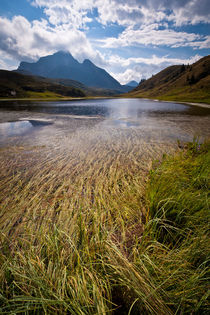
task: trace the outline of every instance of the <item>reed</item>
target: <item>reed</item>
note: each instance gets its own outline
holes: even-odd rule
[[[194,311],[202,313],[207,312],[207,258],[208,252],[206,216],[209,151],[208,145],[193,144],[176,155],[164,157],[162,163],[158,162],[150,173],[151,159],[155,155],[160,159],[162,152],[158,146],[142,142],[140,148],[134,147],[127,134],[122,142],[110,143],[105,133],[95,144],[95,138],[88,135],[92,143],[91,150],[79,133],[70,140],[65,150],[60,151],[59,146],[53,153],[43,146],[24,149],[20,146],[2,150],[0,164],[2,175],[0,184],[1,196],[0,228],[1,232],[0,271],[0,314],[170,314],[186,314]],[[166,186],[172,188],[167,191]]]

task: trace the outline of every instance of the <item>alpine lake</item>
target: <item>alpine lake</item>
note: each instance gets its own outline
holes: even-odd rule
[[[153,226],[161,221],[150,220],[149,207],[145,195],[149,176],[167,155],[185,149],[185,143],[196,139],[201,142],[210,136],[210,108],[204,105],[198,106],[139,99],[116,99],[103,99],[44,102],[14,101],[0,101],[0,228],[1,292],[0,311],[4,314],[130,314],[134,305],[137,315],[141,309],[146,310],[146,314],[174,314],[168,307],[168,294],[165,303],[159,295],[162,285],[166,284],[166,289],[179,286],[181,301],[189,288],[186,270],[192,271],[186,262],[186,254],[191,258],[191,245],[186,248],[166,250],[166,246],[154,239]],[[203,300],[205,283],[203,273],[199,282],[194,274],[189,279],[194,302],[196,292]],[[205,236],[195,238],[198,255],[207,247]],[[183,166],[186,155],[181,155],[178,166],[184,181],[183,190],[188,179]],[[169,179],[172,191],[177,178],[174,171]],[[206,179],[196,175],[193,168],[194,176],[198,177],[197,190]],[[156,282],[155,276],[158,270],[162,278]],[[197,239],[204,242],[203,248],[198,245]],[[174,302],[175,295],[172,290],[170,301]],[[194,201],[199,203],[200,190]],[[191,295],[186,295],[186,301],[191,302]],[[180,274],[180,282],[177,282],[177,270]],[[191,283],[191,279],[195,279],[197,287]],[[181,274],[180,267],[184,270]]]
[[[8,218],[12,234],[18,234],[24,227],[24,220],[20,219],[20,225],[16,217],[29,216],[33,222],[31,226],[32,232],[44,223],[49,226],[56,223],[67,231],[69,227],[70,213],[76,211],[88,212],[92,208],[114,207],[113,203],[120,204],[123,194],[127,194],[128,188],[134,182],[139,186],[134,208],[138,207],[138,203],[144,190],[145,180],[154,161],[161,160],[162,156],[175,151],[186,142],[196,138],[202,141],[210,136],[210,108],[149,100],[141,99],[118,99],[102,99],[44,102],[14,101],[0,101],[0,143],[1,195],[2,204],[7,204],[5,214]],[[60,211],[52,210],[52,204],[60,204]],[[23,199],[28,203],[27,212],[22,205]],[[8,225],[3,213],[2,218],[3,226]],[[65,199],[65,211],[61,210]],[[19,209],[18,215],[12,206]],[[14,197],[20,193],[18,201]],[[68,198],[61,197],[67,193]],[[5,193],[7,197],[5,202]]]

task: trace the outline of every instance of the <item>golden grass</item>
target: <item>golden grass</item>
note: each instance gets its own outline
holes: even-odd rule
[[[128,294],[128,310],[138,296],[145,299],[151,285],[142,270],[135,270],[130,261],[135,254],[143,229],[143,222],[145,222],[146,208],[142,197],[145,189],[145,175],[151,166],[152,156],[160,156],[163,151],[168,150],[168,146],[161,147],[157,144],[147,143],[139,138],[138,132],[125,130],[112,130],[112,138],[109,129],[98,129],[96,135],[92,129],[88,130],[80,128],[74,134],[70,134],[63,143],[55,139],[54,147],[28,147],[23,145],[7,147],[1,151],[0,167],[2,176],[0,182],[1,208],[0,212],[1,248],[1,257],[2,267],[0,273],[4,293],[9,290],[13,290],[12,300],[8,291],[9,308],[3,308],[2,312],[14,311],[27,312],[27,307],[37,313],[38,309],[45,310],[47,314],[63,314],[67,312],[78,314],[106,314],[119,307],[111,298],[112,292],[111,283],[121,275],[127,263],[128,269],[139,288],[137,294],[132,291]],[[158,310],[165,309],[157,295],[148,296],[147,308],[152,310],[156,303],[162,305]],[[106,276],[107,268],[111,268],[111,274]],[[123,281],[131,281],[127,275]],[[146,286],[141,292],[142,284]],[[122,269],[117,270],[120,263]],[[9,277],[12,272],[12,281]]]
[[[70,227],[71,216],[72,212],[77,213],[82,209],[82,213],[88,222],[92,216],[89,209],[96,209],[95,216],[103,210],[104,216],[104,221],[109,220],[109,227],[111,222],[118,216],[119,208],[122,216],[128,217],[134,213],[138,216],[141,215],[142,211],[139,201],[142,193],[145,173],[148,169],[148,165],[151,164],[151,158],[158,146],[150,145],[140,141],[140,146],[136,148],[130,143],[131,139],[124,139],[118,143],[110,142],[103,133],[97,143],[92,143],[91,147],[89,147],[91,140],[86,144],[86,133],[81,140],[80,133],[69,142],[70,148],[58,152],[50,152],[45,148],[41,148],[40,153],[35,147],[31,153],[26,154],[23,147],[15,147],[10,150],[10,156],[7,149],[2,153],[1,166],[2,173],[1,184],[1,195],[4,200],[3,207],[7,209],[8,222],[2,217],[4,228],[11,229],[11,233],[19,233],[24,223],[15,224],[17,217],[26,218],[30,221],[30,229],[34,232],[34,223],[36,228],[43,224],[48,231],[50,224],[62,225],[63,230],[67,231]],[[108,212],[111,208],[114,216]],[[139,164],[142,154],[144,158]],[[96,140],[94,136],[92,142]]]

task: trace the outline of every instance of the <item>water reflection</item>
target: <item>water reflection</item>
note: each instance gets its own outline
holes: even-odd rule
[[[23,111],[32,113],[59,114],[90,116],[101,116],[115,119],[130,118],[130,117],[135,118],[144,115],[156,115],[164,113],[164,114],[168,113],[175,114],[179,113],[193,115],[205,115],[210,113],[209,108],[205,108],[174,103],[156,101],[139,99],[96,99],[94,100],[78,100],[70,101],[48,102],[31,102],[25,101],[17,102],[0,102],[0,110],[6,110],[23,112]]]
[[[27,120],[23,120],[19,121],[11,122],[0,123],[0,138],[4,138],[9,137],[18,136],[26,134],[29,134],[34,128],[41,127],[53,124],[53,122],[49,120],[42,120],[34,119],[31,119]]]
[[[30,102],[26,101],[16,102],[0,102],[0,137],[3,138],[15,136],[23,136],[30,133],[36,128],[36,135],[40,140],[43,135],[47,135],[51,142],[55,141],[55,137],[59,134],[60,139],[62,139],[79,128],[91,128],[97,125],[102,129],[110,129],[111,136],[115,133],[114,128],[117,131],[121,129],[134,129],[139,132],[141,137],[152,136],[161,134],[161,138],[168,137],[178,138],[188,134],[198,133],[205,136],[208,132],[205,122],[209,125],[210,113],[210,109],[199,107],[180,104],[139,99],[96,99],[92,100],[80,100],[52,102]],[[8,123],[7,120],[12,120],[17,122]],[[79,118],[76,123],[75,118]],[[40,128],[43,132],[38,131]]]
[[[135,127],[133,128],[140,126],[140,122],[135,121],[131,121],[120,119],[116,119],[118,120],[112,120],[108,122],[106,120],[105,124],[108,125],[112,125],[112,127],[127,128]]]
[[[28,121],[19,121],[15,122],[10,122],[0,123],[0,138],[2,138],[16,136],[23,134],[30,131],[31,128],[32,130],[32,124]]]

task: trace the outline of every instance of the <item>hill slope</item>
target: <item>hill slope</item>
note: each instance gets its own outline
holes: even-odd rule
[[[162,100],[196,102],[210,103],[210,55],[205,57],[204,57],[195,63],[191,65],[179,65],[171,66],[163,70],[149,79],[139,84],[134,90],[127,94],[127,96],[136,97],[156,98]]]
[[[21,62],[19,67],[18,67],[17,71],[23,71],[26,73],[30,73],[34,75],[47,77],[48,78],[57,78],[70,79],[78,81],[84,84],[89,87],[108,89],[112,89],[119,92],[127,92],[130,90],[128,87],[124,87],[107,72],[105,70],[94,65],[90,60],[86,59],[83,63],[79,63],[71,54],[67,52],[59,51],[59,52],[40,58],[36,63]]]
[[[67,82],[70,84],[67,86],[61,82],[40,77],[25,75],[18,73],[12,71],[0,70],[0,97],[57,97],[61,96],[72,97],[84,97],[86,93],[80,89],[83,88],[81,83],[75,81]]]
[[[39,98],[48,97],[52,98],[63,97],[82,97],[87,96],[108,97],[113,96],[117,94],[122,93],[117,90],[104,89],[100,88],[94,88],[88,87],[80,82],[75,80],[67,79],[52,79],[39,76],[29,75],[29,72],[23,71],[14,71],[0,70],[0,97],[7,98],[7,97],[22,98]]]

